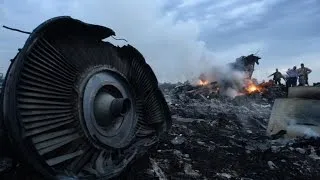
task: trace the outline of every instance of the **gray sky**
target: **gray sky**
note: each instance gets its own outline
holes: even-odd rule
[[[260,80],[264,79],[276,69],[285,70],[302,62],[314,71],[310,76],[310,82],[320,82],[320,1],[316,0],[134,0],[5,0],[0,0],[0,24],[31,31],[38,25],[44,21],[55,16],[68,15],[86,22],[103,25],[112,28],[116,33],[118,37],[125,38],[141,52],[154,70],[160,81],[182,81],[198,75],[204,69],[213,65],[221,65],[233,61],[239,56],[254,53],[259,50],[258,54],[262,57],[254,75]],[[6,72],[10,60],[16,53],[18,48],[22,47],[28,35],[10,31],[0,28],[0,71]]]

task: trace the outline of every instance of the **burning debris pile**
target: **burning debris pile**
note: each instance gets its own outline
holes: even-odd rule
[[[237,96],[258,97],[263,98],[271,102],[276,98],[282,97],[286,96],[285,90],[285,86],[276,86],[272,81],[261,83],[260,84],[256,83],[254,79],[252,80],[249,79],[245,80],[244,86],[240,89],[232,89],[234,92],[231,94],[227,92],[231,89],[229,88],[224,88],[217,82],[210,82],[206,80],[199,80],[194,86],[189,82],[174,84],[165,83],[160,86],[165,94],[170,93],[169,91],[175,91],[170,94],[176,94],[177,98],[183,98],[180,96],[185,96],[190,98],[207,100],[208,99],[227,96],[233,98]],[[191,99],[185,99],[187,101]]]
[[[253,79],[252,80],[252,76],[254,69],[255,64],[259,64],[259,57],[252,54],[247,56],[242,56],[236,59],[236,61],[225,66],[214,66],[210,68],[205,70],[204,73],[200,74],[199,79],[191,84],[198,86],[207,86],[207,87],[211,93],[217,93],[220,95],[224,95],[228,96],[233,97],[243,94],[263,93],[266,89],[267,86],[273,86],[273,82],[258,84],[257,80]]]
[[[256,88],[248,88],[248,92],[232,98],[226,96],[222,96],[217,92],[218,86],[216,83],[204,83],[194,87],[187,82],[178,84],[164,84],[160,85],[172,112],[173,118],[173,126],[168,136],[162,138],[160,145],[145,159],[149,161],[149,166],[141,170],[133,169],[126,175],[136,179],[241,179],[316,179],[320,177],[319,167],[320,169],[320,142],[314,139],[303,139],[287,140],[282,138],[281,134],[271,137],[265,136],[266,128],[270,114],[272,105],[274,98],[283,97],[285,94],[281,87],[273,86],[266,84],[261,85]],[[135,167],[145,164],[145,161],[140,161],[140,164]]]

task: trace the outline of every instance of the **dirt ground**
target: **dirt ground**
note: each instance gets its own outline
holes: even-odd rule
[[[272,138],[265,136],[265,132],[272,106],[272,103],[275,98],[284,96],[281,88],[272,89],[268,94],[251,95],[238,97],[231,99],[224,97],[215,96],[205,99],[201,97],[195,97],[188,95],[185,92],[190,90],[190,87],[167,86],[162,88],[165,95],[173,115],[173,126],[168,135],[162,138],[158,147],[146,157],[142,160],[135,163],[121,178],[126,179],[236,179],[240,179],[244,180],[255,179],[259,180],[264,179],[320,179],[320,157],[318,156],[320,152],[320,140],[313,138],[305,138],[290,140],[283,139],[281,136]]]

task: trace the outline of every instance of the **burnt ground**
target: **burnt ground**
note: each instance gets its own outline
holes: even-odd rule
[[[149,179],[169,180],[180,179],[186,180],[197,179],[221,179],[258,180],[269,179],[320,179],[320,140],[313,138],[303,138],[290,140],[284,139],[280,135],[272,138],[264,136],[274,99],[285,96],[283,89],[279,87],[270,88],[262,94],[258,93],[231,98],[220,96],[214,91],[200,87],[193,87],[187,84],[162,84],[161,87],[172,113],[173,125],[168,134],[161,137],[159,145],[153,150],[130,166],[118,179],[144,180]],[[3,179],[29,179],[25,176],[34,173],[21,163],[20,165],[5,174],[9,175]],[[6,163],[15,163],[8,161],[0,161],[0,168],[10,166]],[[40,175],[37,179],[42,179]]]
[[[277,137],[266,137],[265,133],[273,101],[277,97],[284,97],[285,95],[282,89],[278,87],[270,88],[268,93],[242,96],[237,97],[233,99],[210,94],[206,94],[202,96],[197,96],[187,93],[193,88],[185,84],[177,87],[173,85],[162,85],[162,89],[164,93],[173,115],[173,125],[168,135],[162,138],[157,149],[150,153],[148,157],[139,161],[123,175],[123,179],[240,179],[244,180],[255,179],[320,179],[320,156],[320,140],[313,138],[303,138],[290,140],[284,139],[280,135]]]

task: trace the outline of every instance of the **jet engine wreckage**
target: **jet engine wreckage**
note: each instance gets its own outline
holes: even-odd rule
[[[50,19],[40,25],[31,33],[24,46],[12,61],[3,84],[1,96],[1,117],[0,125],[2,140],[1,149],[9,147],[19,156],[18,160],[28,164],[47,179],[54,179],[60,176],[67,176],[88,179],[108,179],[118,175],[134,160],[141,156],[150,148],[158,142],[158,137],[168,130],[171,126],[171,115],[167,104],[162,93],[159,89],[156,76],[139,51],[129,45],[119,47],[101,40],[116,35],[114,31],[106,27],[88,24],[72,18],[63,16]],[[6,140],[11,140],[6,145]]]

